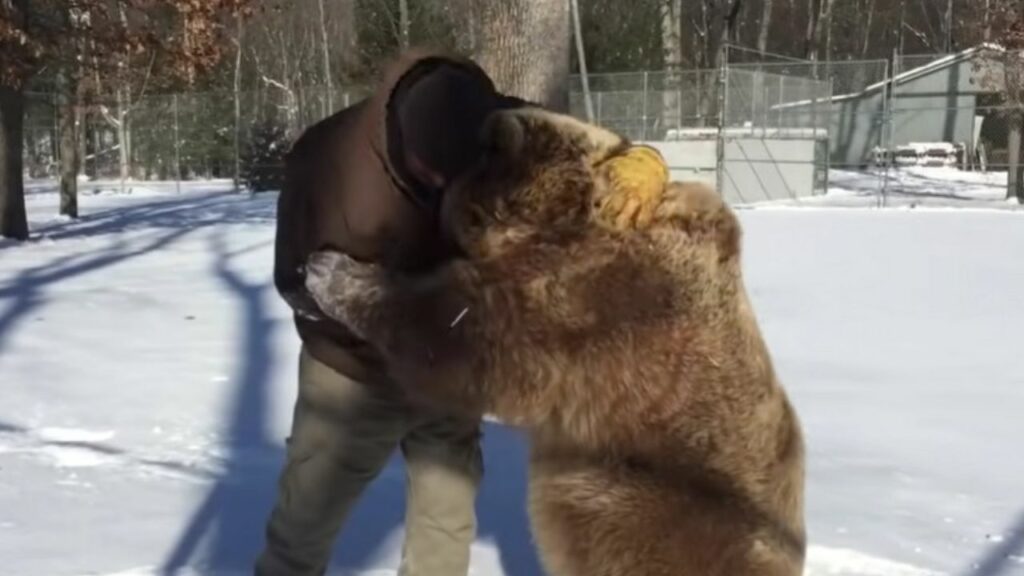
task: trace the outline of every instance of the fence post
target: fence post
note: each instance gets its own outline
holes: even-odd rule
[[[681,132],[683,125],[684,113],[683,104],[683,94],[684,78],[680,76],[676,85],[676,102],[677,106],[676,125],[677,135]]]
[[[238,194],[241,190],[241,161],[240,156],[241,134],[241,106],[240,104],[241,94],[236,88],[235,92],[234,113],[234,192]]]
[[[812,101],[810,126],[812,130],[812,134],[816,134],[819,113],[818,108],[819,103],[817,90],[820,88],[816,66],[818,64],[814,64],[815,69],[813,73],[813,77],[810,81],[810,88]]]
[[[758,79],[760,75],[760,70],[754,72],[754,77],[750,78],[751,89],[750,90],[750,106],[749,115],[751,126],[751,135],[756,133],[758,119],[757,105],[761,90],[758,89]],[[762,124],[762,137],[765,133],[764,128]]]
[[[726,116],[728,107],[729,71],[727,51],[723,50],[726,55],[721,61],[716,80],[718,94],[716,96],[718,108],[716,147],[716,189],[721,197],[725,197],[724,177]]]
[[[889,118],[890,110],[890,93],[891,85],[889,84],[890,76],[890,63],[887,59],[885,63],[883,75],[882,105],[881,116],[878,120],[880,124],[878,148],[883,151],[881,160],[882,162],[878,175],[878,191],[879,197],[876,201],[877,206],[881,207],[881,197],[884,192],[888,175],[889,163],[894,159],[889,148],[890,144],[889,134],[890,126]]]
[[[779,74],[778,86],[779,88],[778,97],[778,101],[780,104],[784,102],[784,74]],[[778,107],[776,114],[776,125],[782,127],[782,117],[783,113],[781,107]]]
[[[180,183],[181,177],[180,152],[179,127],[179,117],[178,96],[176,92],[172,97],[173,99],[174,136],[175,162],[175,171],[176,193],[181,194],[181,187]]]
[[[647,71],[644,71],[643,76],[643,97],[642,116],[641,141],[646,141],[646,137],[648,116],[648,84],[649,80]]]
[[[884,177],[879,202],[881,207],[886,206],[890,174],[890,170],[895,169],[895,152],[894,148],[895,134],[895,124],[896,88],[895,79],[899,73],[900,67],[898,47],[893,52],[891,74],[888,75],[885,119],[887,128],[885,132],[887,140],[886,145],[887,156],[885,164]]]
[[[51,144],[52,156],[54,160],[54,166],[59,176],[59,170],[61,155],[61,151],[58,143],[59,126],[58,105],[56,93],[55,91],[54,93],[50,95],[50,105],[52,114],[53,132],[53,136],[51,139]]]
[[[828,195],[830,187],[831,165],[831,138],[832,123],[835,116],[835,110],[834,99],[835,95],[834,80],[830,69],[828,79],[828,89],[827,110],[825,123],[824,160],[824,195]],[[815,132],[816,137],[818,132]]]

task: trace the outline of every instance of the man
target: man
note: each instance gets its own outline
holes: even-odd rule
[[[410,271],[426,269],[453,255],[437,230],[436,220],[442,188],[478,159],[477,135],[486,115],[499,108],[523,105],[523,101],[499,94],[485,72],[469,60],[437,53],[409,52],[390,66],[374,95],[312,126],[297,140],[287,156],[285,182],[279,199],[275,259],[275,285],[295,311],[295,322],[302,344],[299,366],[299,389],[285,467],[279,482],[279,497],[268,524],[266,546],[256,565],[258,576],[315,575],[325,572],[336,535],[358,497],[400,445],[408,471],[406,534],[400,576],[465,576],[468,570],[470,546],[476,535],[475,498],[482,471],[479,424],[410,405],[386,379],[384,367],[371,349],[320,313],[304,290],[303,264],[310,253],[328,245],[363,260]]]
[[[285,182],[279,199],[275,259],[275,286],[295,311],[295,324],[303,344],[299,364],[299,390],[285,468],[280,479],[279,496],[269,521],[266,547],[255,565],[258,576],[322,575],[326,570],[335,538],[355,501],[400,445],[408,470],[406,537],[399,576],[465,576],[468,571],[470,546],[476,536],[475,498],[482,471],[479,421],[468,421],[410,404],[386,377],[386,367],[370,347],[322,314],[305,290],[304,265],[310,253],[329,246],[358,259],[412,272],[426,270],[456,255],[438,228],[438,212],[443,188],[482,157],[477,138],[486,116],[499,109],[528,105],[524,100],[498,93],[488,75],[470,60],[444,54],[412,50],[391,65],[374,95],[312,126],[295,142],[286,159]],[[602,215],[620,229],[642,225],[659,201],[668,170],[658,153],[646,147],[635,147],[608,165],[608,175],[615,191],[601,208]]]

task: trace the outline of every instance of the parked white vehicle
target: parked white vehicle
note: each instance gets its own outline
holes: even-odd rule
[[[964,145],[945,142],[926,142],[922,143],[912,143],[896,146],[891,154],[891,161],[895,166],[902,167],[912,166],[923,167],[956,167],[960,166],[964,151]],[[877,146],[873,152],[876,165],[882,165],[890,155],[889,151]]]

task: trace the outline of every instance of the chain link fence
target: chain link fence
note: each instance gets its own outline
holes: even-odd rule
[[[201,92],[149,95],[134,99],[114,97],[84,101],[76,110],[76,131],[81,174],[86,182],[97,181],[127,189],[141,182],[183,183],[191,181],[232,180],[240,187],[259,191],[273,189],[279,177],[283,154],[304,128],[366,96],[366,89],[347,87],[295,87],[272,86],[262,90],[238,92]],[[26,176],[31,180],[53,180],[58,176],[60,156],[56,101],[53,94],[31,92],[27,94],[24,151]]]
[[[811,62],[739,49],[727,52],[723,65],[714,70],[658,71],[589,75],[586,95],[579,77],[571,79],[571,113],[585,119],[589,96],[594,122],[662,149],[675,178],[705,180],[736,205],[766,202],[832,205],[958,204],[1008,206],[1007,191],[1024,185],[1024,177],[1009,174],[1013,126],[1024,124],[1022,110],[1008,105],[991,57],[979,49],[951,55],[902,56],[891,61]],[[366,89],[349,86],[292,87],[270,83],[260,90],[116,97],[86,102],[78,108],[77,131],[82,173],[86,180],[120,183],[122,190],[143,181],[179,183],[197,180],[223,179],[253,190],[275,189],[283,152],[305,127],[366,96]],[[50,94],[30,93],[26,107],[25,164],[28,178],[44,180],[57,178],[59,155],[54,97]]]
[[[660,148],[668,160],[675,178],[705,180],[734,204],[774,203],[831,206],[942,205],[1013,207],[1016,188],[1024,188],[1024,176],[1009,173],[1014,124],[1024,125],[1024,111],[1006,103],[1006,88],[1000,84],[999,62],[979,48],[955,54],[902,56],[893,60],[811,62],[779,57],[750,57],[750,50],[715,70],[664,73],[597,75],[589,77],[594,115],[593,121]],[[584,118],[583,92],[574,91],[572,113]]]

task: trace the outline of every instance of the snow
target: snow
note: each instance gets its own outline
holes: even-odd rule
[[[896,168],[887,172],[883,170],[861,171],[830,169],[829,174],[829,194],[757,203],[758,208],[874,208],[880,205],[893,208],[943,210],[1002,210],[1019,208],[1017,200],[1006,200],[1007,172],[970,172],[951,167],[924,167],[910,166]],[[885,192],[883,203],[880,193],[884,188]]]
[[[174,183],[133,183],[131,195],[104,184],[105,193],[82,196],[80,221],[58,220],[52,182],[32,183],[28,204],[35,235],[27,244],[0,243],[0,575],[45,576],[250,573],[274,493],[295,394],[298,343],[287,311],[270,284],[275,196],[233,195],[230,182]],[[808,445],[809,576],[986,576],[1024,574],[1024,458],[1020,457],[1024,425],[1024,364],[1018,351],[1024,330],[1024,260],[1013,254],[1024,245],[1024,212],[1000,198],[998,176],[907,172],[897,180],[906,193],[890,198],[899,209],[859,209],[875,205],[859,188],[874,177],[853,173],[833,179],[846,188],[808,203],[743,208],[747,284],[776,364],[804,424]],[[479,500],[480,529],[472,560],[474,576],[539,575],[524,513],[526,448],[520,432],[489,422],[485,434],[486,476]],[[339,540],[331,574],[394,576],[400,552],[405,476],[397,456],[360,502]],[[949,198],[951,190],[974,200]]]

